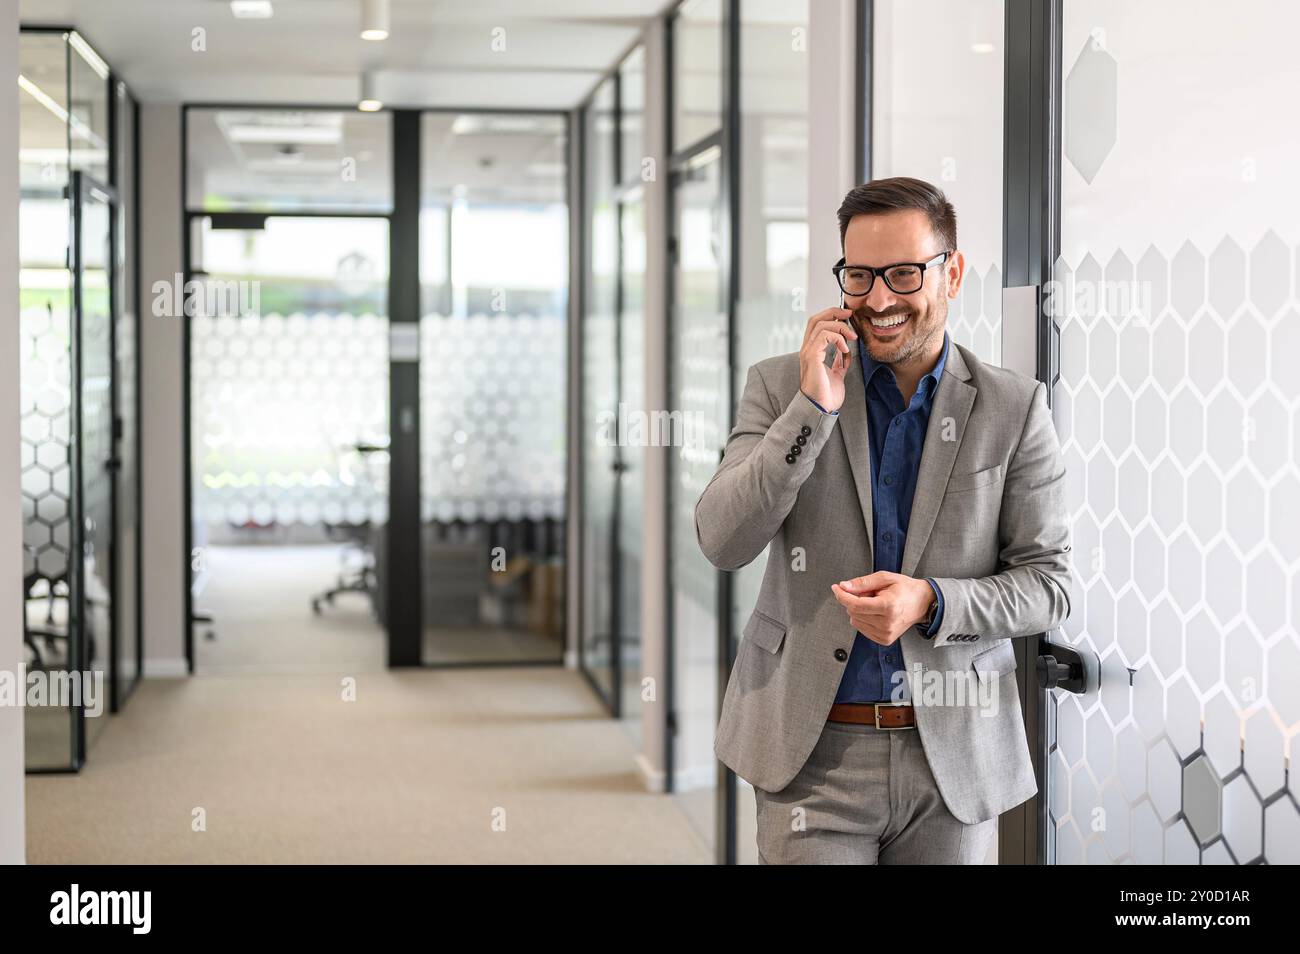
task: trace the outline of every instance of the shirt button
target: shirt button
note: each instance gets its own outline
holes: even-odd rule
[[[893,538],[892,532],[887,531],[882,534],[882,538],[884,542],[891,542]]]
[[[848,653],[842,648],[837,648],[834,653],[834,656],[837,661],[844,662],[848,657]]]
[[[884,483],[887,485],[891,485],[893,481],[892,475],[886,475],[884,478]]]

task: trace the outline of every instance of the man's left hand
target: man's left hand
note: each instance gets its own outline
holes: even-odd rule
[[[892,645],[908,629],[924,619],[935,597],[934,590],[926,579],[917,579],[896,573],[881,571],[832,585],[833,594],[845,609],[855,629],[873,642],[886,646]]]

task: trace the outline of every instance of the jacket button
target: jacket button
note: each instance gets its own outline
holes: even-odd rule
[[[836,660],[842,662],[846,661],[848,657],[848,653],[842,648],[836,648],[834,655]]]
[[[802,435],[807,436],[811,434],[811,428],[806,425],[801,427],[800,431]]]
[[[786,462],[789,464],[795,463],[796,459],[793,454],[787,454],[785,457]]]
[[[801,452],[802,448],[797,444],[791,446],[790,451],[791,455],[798,456]]]
[[[795,443],[800,446],[804,446],[807,442],[807,438],[801,434],[796,437]]]

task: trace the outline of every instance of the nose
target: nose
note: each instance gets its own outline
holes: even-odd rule
[[[896,305],[900,299],[891,291],[882,276],[877,276],[868,294],[864,296],[858,296],[856,300],[858,306],[864,306],[876,312],[883,312]]]

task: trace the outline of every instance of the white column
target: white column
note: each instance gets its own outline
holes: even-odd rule
[[[643,539],[641,588],[642,676],[654,679],[655,702],[643,703],[638,699],[624,700],[627,712],[640,705],[643,715],[642,748],[637,765],[649,790],[663,791],[666,779],[665,748],[667,740],[668,630],[667,448],[650,446],[644,450],[644,497],[642,503],[642,527]],[[655,179],[645,183],[646,225],[644,404],[647,409],[668,409],[667,376],[668,357],[666,284],[668,223],[666,210],[668,145],[664,137],[666,52],[662,22],[656,18],[646,30],[645,109],[643,117],[646,155],[654,160]]]
[[[140,107],[140,168],[141,362],[142,524],[143,630],[146,677],[185,675],[185,589],[189,584],[188,563],[184,542],[185,513],[184,484],[188,471],[183,458],[182,430],[184,401],[182,317],[172,316],[170,306],[162,317],[154,313],[155,281],[167,283],[167,302],[172,300],[171,286],[182,271],[181,146],[181,110],[178,104],[146,104]]]

